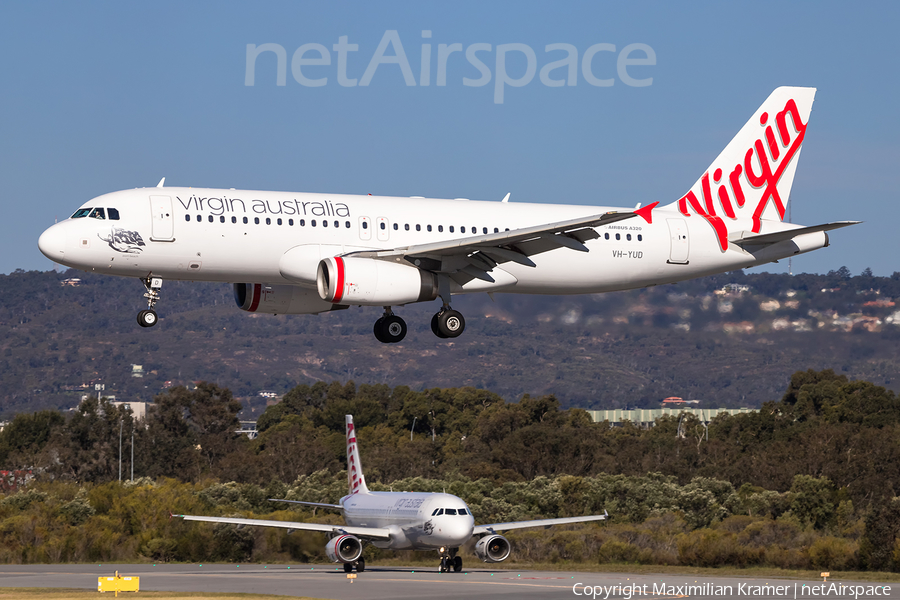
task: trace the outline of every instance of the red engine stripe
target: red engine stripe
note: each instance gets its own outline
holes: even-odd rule
[[[261,284],[253,284],[253,298],[250,306],[248,310],[250,312],[255,312],[257,309],[260,301],[261,293]]]
[[[344,282],[344,264],[342,258],[338,257],[334,257],[337,272],[336,287],[334,297],[332,301],[334,303],[339,303],[343,296]]]

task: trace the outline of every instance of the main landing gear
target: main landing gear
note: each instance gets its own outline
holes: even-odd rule
[[[157,313],[153,310],[155,305],[160,299],[159,291],[162,285],[162,278],[150,277],[140,279],[147,291],[144,296],[148,301],[148,309],[142,310],[137,314],[137,321],[139,325],[146,328],[154,326],[158,321]]]
[[[374,335],[381,343],[396,343],[401,341],[406,336],[407,330],[407,326],[404,320],[398,316],[394,315],[389,306],[386,306],[382,317],[377,320],[374,326]]]
[[[462,571],[462,557],[457,555],[458,548],[452,548],[448,551],[441,547],[440,554],[441,552],[440,569],[440,573],[450,572],[451,569],[457,573]]]
[[[358,573],[361,573],[365,571],[365,559],[360,558],[355,562],[355,566]],[[354,568],[354,563],[350,562],[348,563],[344,563],[343,566],[345,573],[351,573]]]
[[[385,306],[383,315],[374,323],[373,332],[377,340],[383,343],[397,343],[404,339],[408,330],[406,322],[400,317],[393,313],[390,306]],[[452,309],[447,304],[431,318],[431,330],[438,337],[443,339],[459,337],[465,329],[465,319],[461,313]]]

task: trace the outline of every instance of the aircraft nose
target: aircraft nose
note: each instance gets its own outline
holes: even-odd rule
[[[66,237],[64,229],[58,225],[54,225],[42,233],[38,241],[38,246],[41,252],[48,258],[53,261],[60,261],[65,255]]]

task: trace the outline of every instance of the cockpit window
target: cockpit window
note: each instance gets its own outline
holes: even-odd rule
[[[447,508],[449,509],[445,509],[445,514],[448,515],[454,515],[454,517],[457,513],[456,509]]]
[[[82,208],[80,209],[79,209],[73,214],[71,218],[81,218],[85,217],[89,215],[92,209],[90,208]]]
[[[113,208],[108,208],[107,210],[108,218],[111,220],[119,220],[119,212],[117,209]]]
[[[91,211],[89,216],[96,219],[105,220],[105,212],[103,208],[96,208]]]
[[[444,511],[442,510],[444,509],[435,509],[432,514],[432,516],[435,516],[442,515]]]
[[[458,509],[458,514],[461,515],[466,515],[468,514],[466,509]]]

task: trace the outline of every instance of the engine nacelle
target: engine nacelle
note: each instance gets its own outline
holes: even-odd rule
[[[406,264],[388,262],[369,258],[335,257],[320,260],[317,275],[317,285],[320,298],[328,302],[356,305],[372,305],[376,306],[399,305],[436,299],[438,292],[437,278],[434,274]]]
[[[331,539],[326,546],[326,553],[329,559],[334,562],[348,563],[352,563],[358,560],[362,553],[362,543],[357,537],[350,535],[344,534]]]
[[[347,308],[348,306],[335,304],[323,301],[314,290],[291,285],[275,285],[244,283],[233,284],[235,302],[242,311],[273,314],[313,314]]]
[[[511,551],[511,547],[509,541],[504,537],[498,534],[481,537],[475,545],[475,552],[478,558],[487,563],[501,562],[508,558]]]

